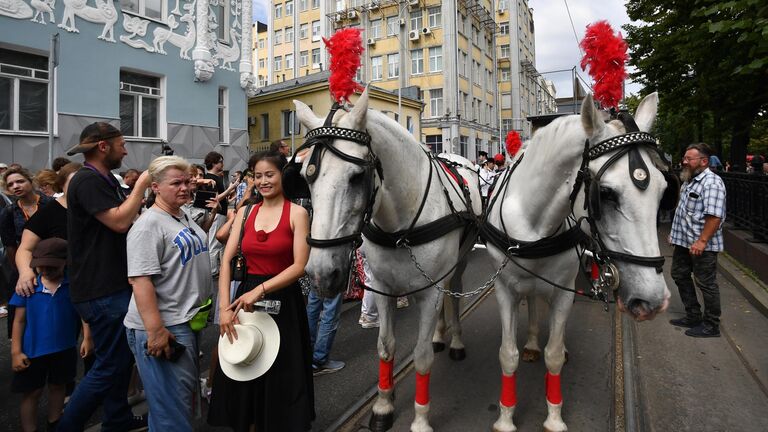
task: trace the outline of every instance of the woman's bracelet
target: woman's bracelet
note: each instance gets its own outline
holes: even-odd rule
[[[260,298],[259,298],[260,300],[265,298],[266,294],[266,287],[264,283],[261,284],[262,290],[262,292]]]

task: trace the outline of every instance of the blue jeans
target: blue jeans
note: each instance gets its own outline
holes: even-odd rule
[[[193,431],[193,407],[199,406],[197,394],[199,373],[197,361],[198,347],[197,337],[188,324],[184,324],[166,327],[175,337],[177,342],[187,347],[183,355],[175,362],[147,355],[144,346],[148,338],[147,331],[135,329],[126,329],[128,343],[133,354],[141,377],[150,411],[149,431]]]
[[[127,392],[133,361],[127,342],[123,322],[132,293],[129,289],[111,295],[92,300],[73,304],[82,318],[89,325],[94,344],[94,364],[78,385],[70,398],[57,429],[63,432],[84,430],[86,423],[99,406],[103,405],[102,431],[126,431],[133,417],[131,409],[127,401]]]
[[[316,290],[310,290],[308,297],[307,312],[311,344],[313,348],[313,364],[321,366],[328,362],[329,358],[329,354],[337,331],[340,318],[343,293],[340,293],[334,297],[330,298],[323,298],[317,295]]]

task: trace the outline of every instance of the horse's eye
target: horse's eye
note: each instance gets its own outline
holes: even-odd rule
[[[355,174],[350,177],[349,182],[351,185],[361,184],[364,178],[364,172],[360,172]]]
[[[606,201],[618,202],[618,197],[615,191],[614,190],[607,187],[601,186],[600,189],[600,196],[601,200]]]

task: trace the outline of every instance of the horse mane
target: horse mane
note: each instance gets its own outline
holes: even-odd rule
[[[366,129],[370,129],[378,127],[386,128],[389,131],[398,131],[403,132],[402,135],[409,138],[410,144],[418,146],[420,150],[427,151],[431,150],[425,145],[420,142],[400,124],[385,114],[375,109],[369,108],[366,114]],[[400,137],[393,137],[392,145],[398,145],[404,142]]]

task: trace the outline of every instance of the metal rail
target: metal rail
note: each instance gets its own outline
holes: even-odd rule
[[[749,174],[732,172],[716,172],[723,180],[727,189],[726,205],[727,219],[733,222],[737,229],[749,230],[756,241],[764,242],[768,241],[768,176],[764,175]]]

